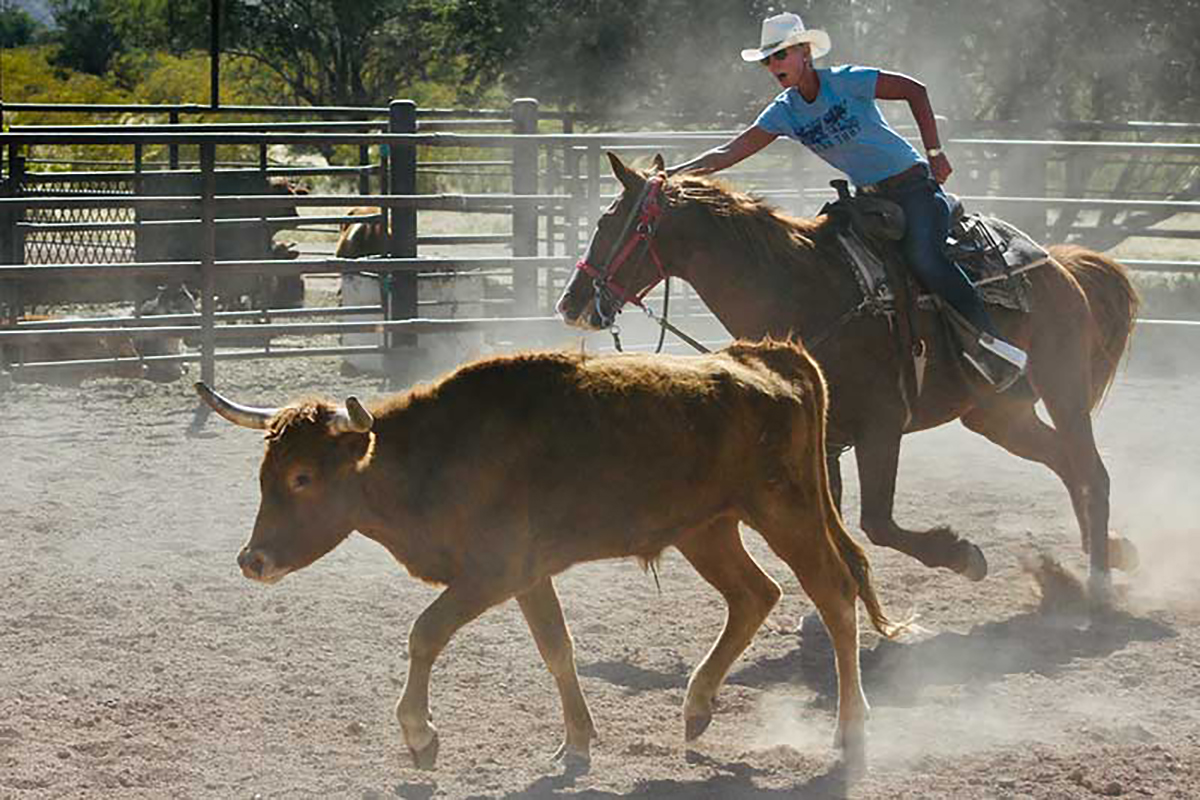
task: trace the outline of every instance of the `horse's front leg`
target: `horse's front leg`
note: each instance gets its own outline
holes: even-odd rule
[[[450,586],[423,611],[414,623],[409,635],[409,666],[405,689],[396,707],[396,715],[415,766],[431,770],[436,764],[439,742],[437,730],[432,724],[429,708],[429,688],[431,671],[434,662],[456,631],[491,607],[510,597],[513,593],[477,586]]]
[[[969,541],[962,539],[948,527],[940,527],[927,531],[913,531],[902,528],[894,521],[894,497],[902,433],[900,426],[878,423],[855,439],[861,498],[860,526],[874,544],[889,547],[910,555],[929,567],[945,567],[974,580],[980,580],[987,575],[987,563],[981,550]]]

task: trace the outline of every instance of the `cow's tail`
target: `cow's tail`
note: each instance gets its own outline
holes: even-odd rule
[[[832,493],[826,460],[826,416],[828,405],[828,390],[822,373],[814,360],[806,354],[805,358],[811,363],[812,384],[816,390],[813,402],[804,404],[810,413],[810,424],[817,434],[812,469],[819,478],[819,492],[827,535],[855,583],[858,597],[863,603],[873,627],[882,635],[890,639],[896,638],[911,628],[911,620],[895,622],[888,617],[875,590],[870,565],[865,552],[847,530]]]
[[[886,638],[895,638],[912,628],[911,620],[897,623],[889,619],[875,591],[870,566],[865,553],[847,531],[832,494],[825,454],[828,390],[820,367],[796,339],[774,340],[769,338],[757,343],[736,342],[725,349],[737,358],[759,361],[778,374],[787,378],[801,396],[805,430],[814,432],[815,436],[805,436],[805,449],[811,453],[811,462],[805,465],[802,459],[796,466],[806,475],[816,476],[819,484],[818,497],[826,535],[854,581],[858,597],[862,600],[874,628]]]

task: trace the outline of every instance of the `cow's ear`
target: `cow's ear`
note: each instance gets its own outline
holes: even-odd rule
[[[652,163],[652,167],[655,173],[665,172],[666,169],[664,160],[661,153],[656,153]]]
[[[646,180],[635,171],[627,167],[615,153],[608,151],[606,153],[615,176],[628,192],[635,193],[640,192]]]

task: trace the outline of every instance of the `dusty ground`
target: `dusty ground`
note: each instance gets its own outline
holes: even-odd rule
[[[802,646],[794,628],[810,607],[794,579],[748,530],[749,547],[785,588],[785,598],[731,676],[712,727],[694,750],[684,748],[680,711],[687,675],[719,630],[724,610],[716,594],[673,552],[660,565],[661,589],[631,561],[585,565],[557,581],[576,639],[582,682],[601,730],[590,774],[567,777],[548,759],[561,737],[557,695],[513,603],[494,610],[459,634],[434,670],[433,704],[443,741],[436,772],[409,769],[392,710],[406,672],[406,629],[436,591],[412,580],[375,544],[356,536],[317,564],[269,588],[244,580],[233,562],[257,508],[258,435],[212,419],[197,436],[187,433],[197,403],[186,380],[169,386],[112,379],[86,382],[81,390],[25,385],[0,396],[0,797],[299,798],[639,797],[654,798],[1200,796],[1200,660],[1199,399],[1195,377],[1150,375],[1135,369],[1120,379],[1099,418],[1098,433],[1113,480],[1114,525],[1141,547],[1144,564],[1127,579],[1126,611],[1101,630],[1040,614],[1033,582],[1018,563],[1031,546],[1047,549],[1076,571],[1084,564],[1066,494],[1048,472],[1010,457],[954,425],[907,439],[903,458],[897,516],[913,526],[950,522],[985,548],[993,574],[979,585],[869,547],[883,599],[896,614],[916,610],[934,638],[899,646],[864,637],[865,684],[873,708],[870,773],[847,787],[831,753],[833,673],[827,653]],[[306,391],[379,395],[378,382],[340,377],[334,361],[221,364],[219,387],[246,402],[272,404]],[[858,519],[852,457],[847,457],[847,517]]]

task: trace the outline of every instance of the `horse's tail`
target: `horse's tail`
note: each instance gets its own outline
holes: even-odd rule
[[[1129,277],[1127,269],[1117,261],[1103,254],[1075,245],[1054,245],[1048,249],[1052,257],[1065,268],[1080,285],[1088,301],[1097,338],[1091,353],[1091,406],[1093,410],[1100,404],[1115,378],[1117,368],[1128,347],[1140,303],[1139,296]]]

